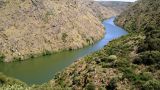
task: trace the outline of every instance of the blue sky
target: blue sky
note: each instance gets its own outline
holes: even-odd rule
[[[133,2],[138,0],[94,0],[97,1],[120,1]]]

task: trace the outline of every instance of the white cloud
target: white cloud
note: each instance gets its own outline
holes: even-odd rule
[[[130,2],[134,2],[138,0],[93,0],[96,1],[121,1]]]

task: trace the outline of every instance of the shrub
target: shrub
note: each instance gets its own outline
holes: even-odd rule
[[[136,58],[133,62],[135,64],[140,64],[151,65],[156,64],[160,62],[160,52],[158,51],[145,51],[147,52],[143,52],[138,55],[140,56]]]
[[[156,69],[160,70],[160,62],[158,62],[155,67]]]
[[[136,81],[138,78],[136,74],[135,74],[131,68],[127,68],[123,69],[123,76],[121,77],[129,79],[131,81]]]
[[[115,67],[116,67],[123,71],[124,70],[129,67],[130,67],[130,61],[126,59],[120,59],[122,60],[117,60],[115,63]]]
[[[154,51],[152,50],[160,51],[160,30],[150,29],[152,28],[147,28],[145,34],[146,38],[144,39],[143,43],[141,43],[138,49],[139,54],[140,52],[149,51]]]
[[[111,55],[107,58],[109,62],[111,62],[117,60],[117,56],[115,55]]]
[[[0,83],[1,85],[5,83],[6,81],[6,79],[7,77],[1,73],[0,74]]]
[[[148,81],[142,86],[142,90],[160,90],[160,81],[154,80],[150,80]]]
[[[46,49],[43,53],[43,56],[50,55],[52,54],[52,52],[47,50]]]
[[[116,90],[117,85],[116,82],[117,82],[115,78],[111,79],[111,80],[107,86],[106,87],[107,90]]]
[[[153,38],[150,36],[146,37],[146,38],[144,42],[139,49],[139,52],[145,51],[150,50],[148,51],[156,50],[160,50],[160,39],[158,38]]]
[[[109,63],[114,61],[117,60],[117,56],[115,55],[110,55],[110,56],[102,58],[101,57],[101,62]]]
[[[101,62],[102,69],[103,68],[108,68],[109,67],[109,63]]]
[[[138,56],[136,57],[135,58],[133,61],[134,64],[139,64],[137,65],[142,64],[142,59]]]
[[[95,86],[93,83],[89,83],[88,85],[87,83],[86,90],[95,90],[96,87]]]
[[[65,33],[62,33],[62,38],[63,42],[66,42],[66,37],[69,36]]]
[[[139,79],[145,81],[151,80],[153,76],[152,75],[150,72],[144,72],[139,74]]]
[[[106,56],[105,58],[104,56],[102,59],[101,57],[101,62],[106,62],[107,60]]]

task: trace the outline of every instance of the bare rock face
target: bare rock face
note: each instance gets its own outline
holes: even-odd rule
[[[99,19],[96,15],[92,14],[94,13],[92,9],[87,6],[83,0],[28,0],[1,0],[0,3],[0,51],[1,57],[5,62],[9,62],[14,60],[17,59],[22,60],[39,55],[43,53],[61,51],[59,50],[64,50],[81,48],[86,45],[91,44],[95,41],[96,41],[102,38],[104,33],[103,27]]]

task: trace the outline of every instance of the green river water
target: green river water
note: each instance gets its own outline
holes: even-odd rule
[[[127,34],[127,32],[121,28],[115,25],[113,21],[114,21],[115,17],[113,17],[107,20],[104,20],[103,24],[106,29],[106,33],[103,39],[102,39],[94,44],[81,49],[76,50],[72,51],[65,51],[58,53],[52,55],[39,57],[30,59],[22,62],[4,63],[0,63],[0,72],[4,73],[4,74],[18,79],[27,83],[28,84],[41,84],[48,81],[52,79],[57,72],[61,71],[65,68],[70,65],[75,61],[85,56],[103,48],[108,42],[119,37]]]

